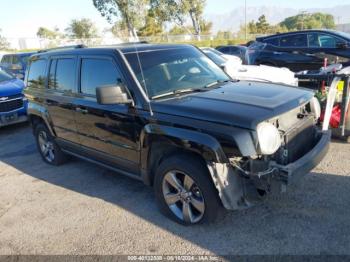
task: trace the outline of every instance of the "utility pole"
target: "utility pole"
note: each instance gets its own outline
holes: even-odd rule
[[[248,35],[247,28],[247,0],[245,0],[245,39],[247,42],[247,33]]]

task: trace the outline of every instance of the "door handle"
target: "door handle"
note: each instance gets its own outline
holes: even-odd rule
[[[78,107],[76,108],[76,112],[84,114],[88,114],[88,110],[87,109],[83,109]]]

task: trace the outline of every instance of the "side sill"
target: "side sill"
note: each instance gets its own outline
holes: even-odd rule
[[[71,155],[78,158],[86,161],[100,166],[110,170],[114,171],[123,175],[131,178],[136,180],[143,181],[141,177],[135,174],[131,173],[125,171],[111,166],[100,162],[84,156],[77,154],[65,149],[60,149],[65,153]]]

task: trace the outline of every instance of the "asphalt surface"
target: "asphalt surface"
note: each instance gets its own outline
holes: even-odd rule
[[[245,211],[228,213],[224,219],[214,224],[189,227],[178,225],[163,217],[157,210],[152,189],[139,182],[86,162],[74,159],[62,167],[53,167],[44,163],[37,152],[30,127],[25,125],[0,129],[0,254],[131,254],[146,255],[163,254],[182,255],[189,254],[246,255],[267,254],[271,255],[288,254],[350,254],[350,144],[333,142],[326,158],[313,172],[302,180],[301,184],[279,199],[271,199],[258,206]]]

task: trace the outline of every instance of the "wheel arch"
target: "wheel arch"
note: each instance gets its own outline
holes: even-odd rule
[[[41,123],[45,124],[49,131],[52,136],[56,136],[56,135],[48,118],[48,113],[47,111],[44,107],[39,105],[35,103],[29,103],[27,111],[28,118],[33,128],[39,123]]]
[[[176,154],[189,154],[201,160],[205,164],[209,162],[227,163],[228,160],[221,146],[217,140],[209,135],[194,131],[172,127],[150,124],[145,127],[141,136],[141,164],[142,176],[145,183],[152,186],[156,169],[164,159]]]

